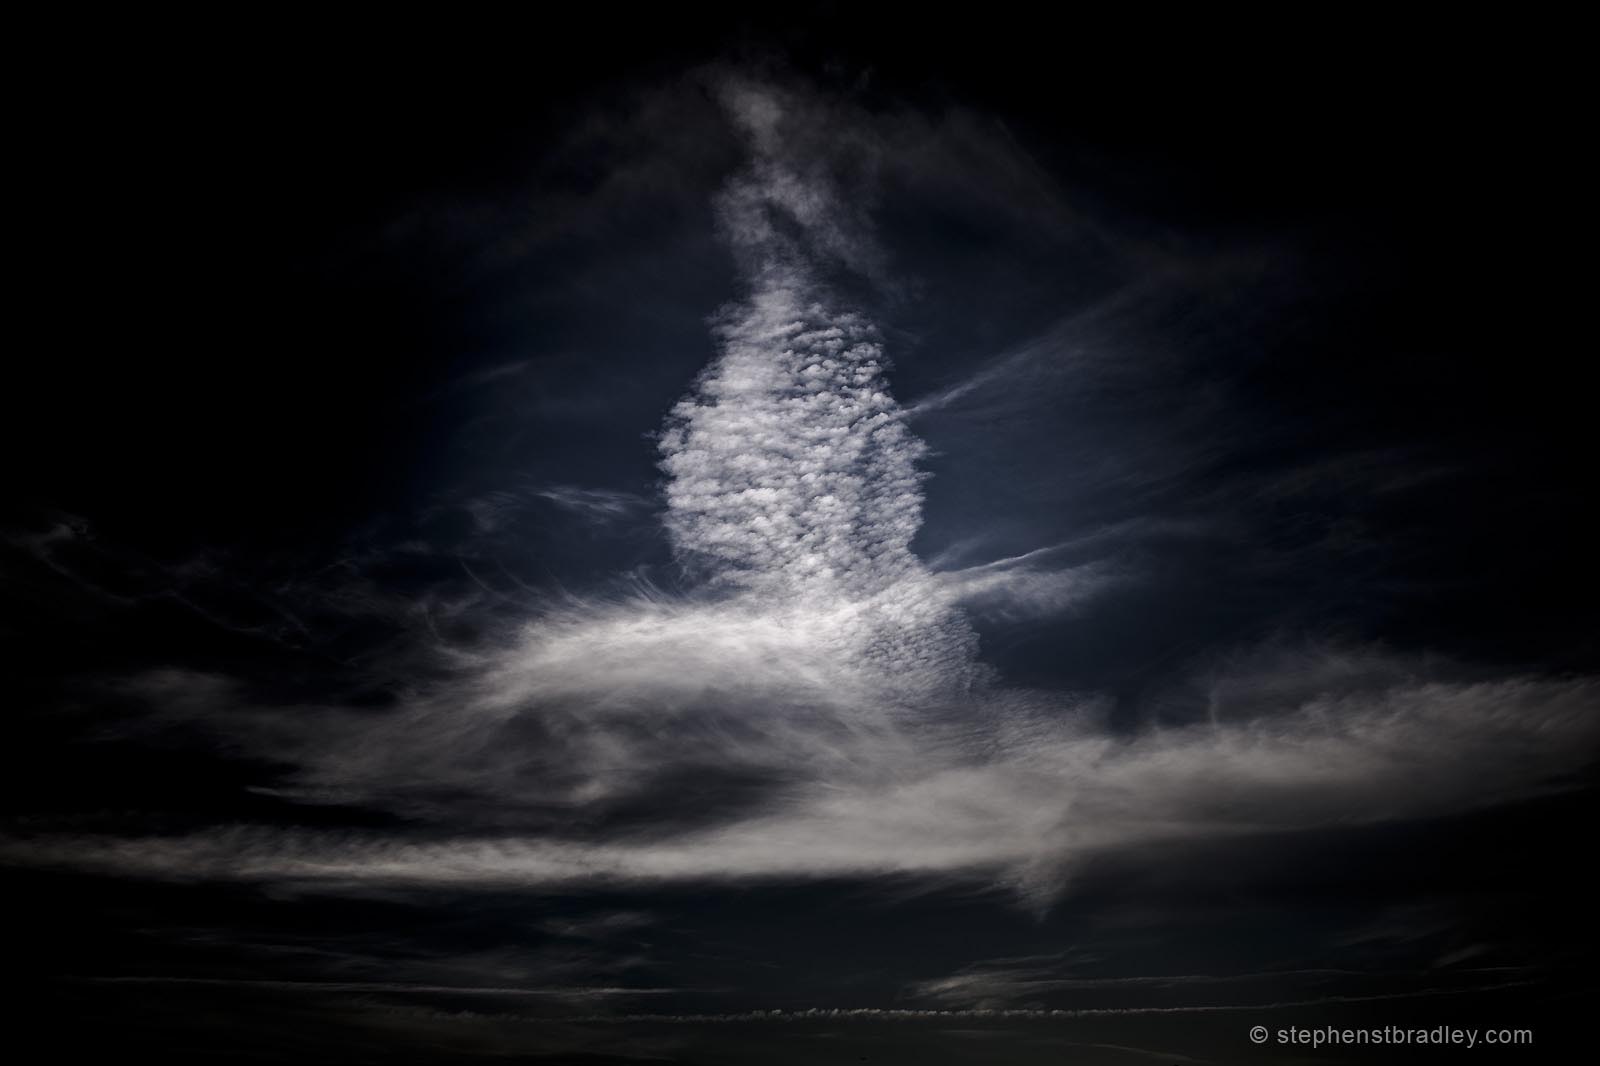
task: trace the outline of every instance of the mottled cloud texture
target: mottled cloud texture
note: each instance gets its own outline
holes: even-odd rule
[[[1217,665],[1168,697],[1175,726],[1113,730],[1100,695],[1016,689],[984,665],[968,609],[1026,616],[1063,610],[1101,586],[1097,571],[1050,568],[1048,551],[957,571],[931,569],[911,548],[922,521],[925,447],[892,394],[881,332],[838,295],[837,275],[878,282],[889,268],[858,199],[847,194],[809,130],[812,101],[798,92],[725,81],[723,103],[748,145],[748,162],[720,194],[719,220],[746,287],[712,322],[719,354],[667,416],[659,440],[668,530],[691,591],[642,590],[545,602],[503,639],[452,652],[440,670],[384,710],[262,701],[232,679],[163,670],[127,682],[157,725],[203,729],[229,749],[288,768],[270,792],[294,803],[372,807],[407,819],[406,831],[323,831],[240,825],[141,839],[55,833],[5,843],[6,858],[168,878],[260,881],[333,891],[372,885],[582,885],[897,875],[1009,887],[1034,903],[1050,900],[1085,856],[1166,842],[1438,815],[1524,797],[1559,785],[1593,758],[1596,684],[1587,678],[1491,677],[1358,645],[1268,649]],[[640,508],[597,490],[545,489],[554,504],[614,519]]]

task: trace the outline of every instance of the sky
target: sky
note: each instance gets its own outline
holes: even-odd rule
[[[1289,26],[1173,26],[1164,40],[1086,19],[1049,29],[1001,7],[959,23],[822,5],[771,17],[729,7],[515,27],[221,28],[198,50],[155,23],[52,38],[26,114],[17,256],[30,267],[4,402],[8,485],[0,520],[0,615],[11,687],[0,821],[13,1032],[73,1055],[140,1052],[173,1062],[1034,1063],[1453,1061],[1460,1048],[1296,1044],[1294,1030],[1528,1031],[1541,1049],[1568,1047],[1596,1002],[1588,851],[1600,730],[1589,419],[1562,261],[1577,183],[1569,69],[1536,38],[1484,27]]]

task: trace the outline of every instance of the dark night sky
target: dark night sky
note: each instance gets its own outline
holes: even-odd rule
[[[1561,26],[1113,22],[993,6],[948,17],[828,6],[764,21],[733,8],[498,25],[30,27],[15,132],[14,256],[25,276],[3,394],[8,480],[0,526],[0,612],[11,684],[0,831],[13,1027],[72,1057],[132,1049],[177,1062],[1030,1063],[1455,1061],[1425,1049],[1252,1046],[1249,1027],[1532,1027],[1541,1050],[1566,1046],[1595,1004],[1592,835],[1600,657],[1594,615],[1591,396],[1581,369],[1578,74]]]

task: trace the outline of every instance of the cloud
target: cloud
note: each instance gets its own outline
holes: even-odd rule
[[[633,516],[649,506],[649,501],[637,494],[603,489],[588,489],[565,485],[552,485],[530,490],[532,495],[545,500],[559,508],[594,522],[603,523],[615,521]]]
[[[562,678],[553,659],[499,682],[499,725],[422,712],[392,733],[325,727],[299,755],[309,779],[334,791],[330,798],[410,809],[403,781],[416,789],[478,786],[477,806],[492,810],[561,769],[554,784],[570,806],[544,833],[464,835],[422,842],[372,834],[293,831],[242,826],[154,840],[54,839],[8,844],[6,857],[154,876],[280,882],[336,889],[358,884],[570,887],[728,880],[911,876],[1006,884],[1040,902],[1057,893],[1078,862],[1109,849],[1418,817],[1488,806],[1555,786],[1593,760],[1595,683],[1552,680],[1452,682],[1428,678],[1419,663],[1370,656],[1336,681],[1311,669],[1209,680],[1203,720],[1119,738],[1084,707],[1071,709],[1045,694],[996,690],[943,723],[925,707],[873,714],[883,693],[826,686],[832,704],[798,702],[795,645],[750,646],[747,626],[731,625],[716,653],[677,670],[681,688],[644,666],[631,677],[613,676],[636,657],[626,651]],[[666,805],[683,777],[659,776],[671,765],[722,770],[742,766],[771,781],[766,792],[739,797],[708,824],[663,826],[656,811],[584,836],[569,824],[624,796]],[[531,684],[560,686],[564,700],[582,698],[583,718],[542,723],[547,750],[508,745]],[[746,689],[745,718],[704,712],[707,684]],[[638,648],[632,620],[609,632],[613,651]],[[584,632],[572,637],[590,654],[606,642]]]
[[[1046,956],[978,960],[946,976],[913,982],[905,991],[911,1000],[958,1010],[990,1010],[1016,1007],[1035,1008],[1055,1002],[1089,1007],[1112,997],[1131,1008],[1138,1000],[1151,1007],[1171,1006],[1174,999],[1196,1001],[1212,996],[1240,997],[1256,993],[1279,998],[1288,989],[1303,990],[1301,995],[1331,996],[1347,988],[1370,993],[1382,987],[1388,993],[1418,994],[1415,982],[1428,982],[1428,990],[1440,991],[1439,982],[1465,987],[1486,981],[1505,982],[1533,976],[1518,967],[1485,967],[1442,974],[1435,969],[1368,971],[1328,967],[1283,969],[1217,974],[1203,973],[1103,976],[1085,974],[1100,959],[1069,953]]]
[[[830,145],[840,128],[859,128],[859,123],[837,123],[837,115],[818,97],[724,73],[714,76],[717,93],[726,111],[745,140],[750,159],[745,169],[729,181],[718,198],[718,214],[724,235],[747,274],[756,279],[758,289],[769,283],[782,284],[835,262],[870,278],[885,279],[885,256],[874,237],[868,213],[868,191],[859,185],[847,191],[838,165],[851,156]]]
[[[974,616],[1010,622],[1061,615],[1073,612],[1126,576],[1111,565],[1099,562],[1053,569],[1043,565],[1053,549],[1042,550],[961,569],[938,572],[938,578],[966,613]]]
[[[600,997],[671,994],[673,989],[641,987],[567,986],[547,988],[427,985],[390,982],[331,981],[190,977],[159,975],[82,976],[73,980],[91,983],[206,986],[316,993],[372,993],[433,996],[533,997],[578,1000]]]
[[[929,1008],[825,1007],[756,1010],[736,1013],[710,1014],[628,1014],[598,1015],[570,1020],[600,1023],[628,1023],[651,1022],[682,1024],[749,1022],[796,1023],[816,1021],[911,1021],[960,1019],[983,1020],[1038,1020],[1127,1016],[1226,1013],[1380,1002],[1471,994],[1537,985],[1535,980],[1489,982],[1465,987],[1440,987],[1367,995],[1337,995],[1255,1002],[1158,1006],[1120,1006],[1077,1008],[1005,1007],[927,1009]]]
[[[880,330],[822,279],[840,266],[872,277],[883,256],[795,95],[730,81],[722,96],[751,153],[720,201],[722,226],[741,263],[745,293],[713,320],[720,353],[668,416],[659,440],[666,528],[688,577],[682,591],[636,583],[615,593],[550,598],[493,641],[432,648],[388,708],[272,702],[237,680],[181,670],[150,671],[124,687],[152,707],[152,725],[189,724],[226,751],[285,768],[265,794],[291,804],[347,804],[401,815],[404,830],[335,832],[240,824],[152,838],[49,835],[0,842],[0,858],[145,876],[266,882],[337,892],[377,886],[591,886],[781,879],[898,877],[1004,886],[1037,905],[1052,900],[1082,861],[1110,850],[1437,815],[1501,803],[1560,786],[1594,760],[1597,681],[1578,677],[1482,677],[1451,663],[1363,648],[1268,649],[1215,664],[1166,696],[1161,720],[1132,733],[1111,729],[1102,696],[1010,688],[983,663],[968,611],[1012,619],[1071,610],[1115,577],[1101,566],[1048,567],[1049,552],[938,572],[917,557],[925,450],[891,392]],[[635,506],[620,494],[550,485],[537,496],[593,518]],[[933,408],[992,387],[998,373],[946,392]]]

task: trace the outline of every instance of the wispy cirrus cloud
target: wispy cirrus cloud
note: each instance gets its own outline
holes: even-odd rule
[[[602,523],[616,521],[636,516],[650,506],[650,501],[638,494],[606,489],[583,488],[569,485],[549,485],[530,490],[530,494],[544,500],[557,507],[591,521]]]
[[[673,989],[642,987],[567,986],[537,988],[460,985],[432,985],[374,981],[331,981],[188,977],[160,975],[84,976],[76,980],[91,983],[116,984],[175,985],[316,993],[375,993],[413,996],[477,996],[493,998],[537,997],[579,1001],[594,998],[670,994]]]
[[[161,839],[56,838],[9,846],[8,855],[160,877],[255,880],[335,888],[357,885],[562,886],[900,875],[1003,883],[1041,901],[1055,893],[1078,862],[1111,849],[1425,816],[1491,805],[1558,785],[1592,758],[1594,685],[1586,682],[1393,680],[1426,668],[1401,660],[1369,660],[1334,684],[1311,665],[1239,685],[1226,675],[1197,686],[1188,724],[1117,737],[1087,707],[1069,708],[1046,694],[994,690],[965,714],[942,723],[930,707],[869,714],[886,692],[828,684],[830,704],[804,701],[791,647],[774,656],[770,647],[718,664],[727,687],[714,703],[705,688],[716,672],[678,661],[682,690],[662,686],[648,668],[604,691],[587,673],[572,674],[550,702],[530,702],[529,676],[504,680],[498,704],[411,709],[388,730],[329,725],[274,750],[270,728],[246,744],[300,763],[302,782],[284,787],[291,798],[384,806],[461,827],[478,811],[522,820],[522,833],[455,833],[443,840],[241,826]],[[761,786],[689,797],[683,823],[670,819],[672,796],[698,773],[731,775],[739,768]],[[601,641],[578,637],[586,667],[602,672],[636,659],[641,645],[622,637],[609,664],[592,659]],[[557,707],[581,694],[583,713],[556,720],[532,708]],[[772,658],[784,662],[784,673],[753,674]],[[264,726],[223,717],[244,732]],[[538,685],[550,683],[551,669],[535,670]],[[526,743],[532,720],[544,742]]]

